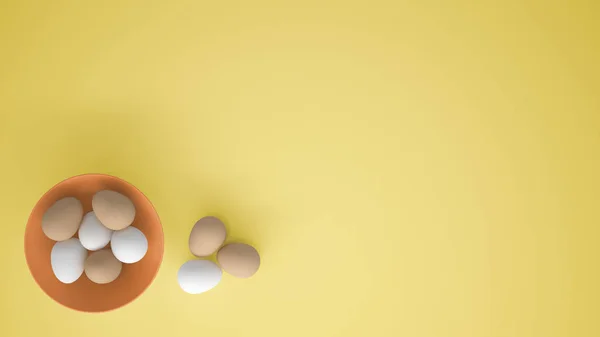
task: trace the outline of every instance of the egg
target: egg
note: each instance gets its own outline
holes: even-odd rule
[[[78,232],[78,236],[81,243],[87,250],[95,251],[103,248],[107,246],[111,239],[112,233],[113,231],[105,227],[97,218],[94,212],[90,211],[84,216]]]
[[[178,282],[181,288],[186,292],[192,294],[197,294],[205,292],[217,286],[221,279],[222,275],[222,271],[214,262],[207,260],[192,260],[183,264],[178,271]]]
[[[55,202],[43,215],[41,224],[42,230],[47,237],[55,241],[63,241],[71,238],[77,232],[83,216],[83,207],[80,201],[73,197],[66,197]]]
[[[113,232],[111,240],[111,249],[115,257],[120,261],[124,263],[135,263],[141,260],[145,255],[148,249],[148,241],[144,234],[138,229],[132,226],[130,226],[122,230]]]
[[[87,251],[81,244],[78,238],[73,238],[55,243],[51,251],[50,259],[52,270],[54,274],[60,282],[67,284],[75,282],[82,274],[84,270],[84,265],[87,255]]]
[[[103,225],[112,230],[122,230],[129,226],[133,223],[136,213],[134,204],[129,198],[122,194],[111,190],[102,190],[95,194],[92,199],[92,207],[98,219]]]
[[[226,230],[224,224],[216,217],[209,216],[198,220],[192,229],[189,239],[189,249],[195,256],[202,257],[211,255],[219,249],[225,240],[226,236]]]
[[[85,260],[84,269],[86,276],[93,282],[99,284],[105,284],[113,281],[120,275],[122,268],[122,263],[116,259],[111,250],[105,249],[91,253],[89,257]]]
[[[236,277],[243,278],[248,278],[255,274],[259,268],[260,264],[260,257],[255,248],[249,245],[240,243],[232,243],[221,248],[217,254],[217,260],[224,271]]]

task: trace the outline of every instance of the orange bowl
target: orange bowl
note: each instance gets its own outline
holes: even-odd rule
[[[71,309],[86,312],[103,312],[119,308],[131,302],[143,293],[152,282],[157,274],[162,261],[164,249],[164,239],[162,227],[159,217],[152,204],[137,188],[123,180],[112,176],[99,174],[87,174],[69,178],[57,184],[46,193],[42,197],[35,206],[29,218],[25,233],[25,255],[30,272],[37,283],[46,294],[57,302]],[[148,251],[142,260],[133,264],[124,264],[120,276],[113,282],[106,284],[97,284],[92,282],[83,274],[78,280],[71,284],[63,284],[54,275],[51,267],[50,256],[54,241],[46,237],[42,230],[41,223],[42,217],[48,208],[59,199],[66,197],[76,197],[81,201],[85,212],[92,211],[92,197],[97,191],[106,189],[116,191],[130,198],[136,207],[136,215],[133,225],[144,233],[148,241]]]

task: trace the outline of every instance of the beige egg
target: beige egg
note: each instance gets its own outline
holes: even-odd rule
[[[83,207],[80,201],[73,197],[67,197],[57,201],[44,213],[41,224],[43,233],[49,238],[56,241],[63,241],[71,238],[78,230],[83,217]]]
[[[120,275],[122,268],[122,263],[116,259],[111,250],[107,249],[98,251],[94,252],[93,251],[85,261],[84,269],[86,276],[93,282],[99,284],[105,284],[113,281]]]
[[[192,229],[189,239],[189,248],[193,255],[200,257],[205,257],[211,255],[219,249],[225,240],[226,236],[226,229],[223,223],[216,217],[209,216],[198,220]]]
[[[120,193],[109,190],[103,190],[98,192],[93,196],[92,203],[92,207],[98,219],[103,225],[112,230],[121,230],[129,226],[133,223],[136,213],[134,204],[129,198]]]
[[[220,265],[227,273],[240,278],[248,278],[255,274],[259,268],[260,264],[260,256],[254,247],[246,244],[236,243],[232,243],[221,248],[217,254],[217,260]]]

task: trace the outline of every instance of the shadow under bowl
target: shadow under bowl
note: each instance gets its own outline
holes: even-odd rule
[[[37,283],[46,294],[57,302],[71,309],[86,312],[103,312],[117,309],[131,302],[143,293],[152,282],[157,274],[163,258],[164,248],[164,239],[162,226],[158,215],[150,201],[134,186],[116,177],[100,174],[87,174],[69,178],[57,184],[42,196],[32,211],[26,226],[25,237],[25,255],[30,272]],[[107,189],[118,192],[128,197],[134,203],[136,210],[135,220],[132,225],[144,233],[148,241],[148,251],[142,260],[133,264],[124,264],[120,276],[114,281],[107,284],[97,284],[90,281],[84,273],[78,280],[71,284],[63,284],[57,279],[52,270],[50,256],[54,241],[44,235],[41,225],[42,218],[47,209],[58,200],[65,197],[74,197],[81,200],[85,214],[92,210],[92,197],[96,192]]]

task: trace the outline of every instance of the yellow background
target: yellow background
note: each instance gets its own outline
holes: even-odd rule
[[[600,46],[597,1],[245,1],[0,1],[0,326],[0,336],[171,336],[301,337],[310,336],[510,337],[599,336],[600,170]],[[136,185],[153,201],[163,222],[166,243],[164,263],[155,282],[142,297],[119,311],[95,315],[73,312],[54,303],[38,288],[28,273],[23,252],[23,229],[32,206],[45,191],[65,177],[91,172],[114,174]],[[176,283],[177,268],[188,259],[187,238],[194,221],[208,213],[224,217],[232,238],[257,246],[264,260],[259,274],[247,281],[226,275],[220,285],[209,293],[193,296],[183,293]]]

